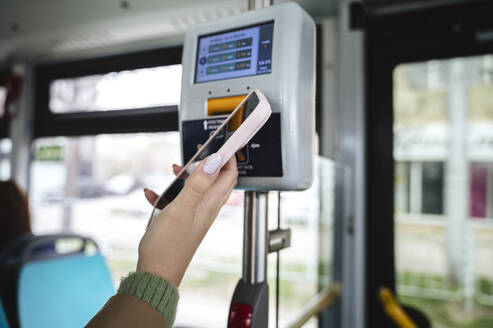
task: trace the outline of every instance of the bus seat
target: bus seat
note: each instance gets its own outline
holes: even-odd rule
[[[96,314],[114,293],[114,289],[109,271],[101,254],[97,253],[92,255],[81,254],[27,263],[21,270],[19,279],[18,298],[18,309],[20,326],[24,328],[35,327],[82,327]]]
[[[9,328],[8,322],[6,316],[6,315],[3,308],[2,302],[0,300],[0,328]]]
[[[4,313],[11,327],[19,327],[17,312],[17,286],[19,271],[23,261],[21,259],[25,249],[32,243],[38,242],[46,238],[46,242],[42,243],[44,249],[52,249],[54,253],[54,240],[56,239],[49,235],[47,237],[43,236],[37,236],[31,233],[25,233],[19,235],[9,242],[0,252],[0,297],[2,300]],[[30,252],[33,255],[42,253],[38,251],[39,247],[35,247],[38,248]]]
[[[0,281],[0,294],[4,303],[6,316],[11,327],[83,327],[114,293],[114,289],[110,273],[103,257],[100,253],[97,244],[89,238],[72,234],[53,234],[55,235],[25,236],[13,242],[11,247],[0,256],[0,269],[2,273]]]

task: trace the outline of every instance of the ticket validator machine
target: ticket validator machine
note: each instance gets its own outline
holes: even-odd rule
[[[245,199],[243,273],[234,293],[229,312],[228,327],[268,327],[268,289],[266,273],[266,260],[268,252],[289,245],[289,236],[279,231],[268,233],[267,228],[267,192],[273,190],[302,190],[311,186],[313,173],[314,139],[315,64],[315,26],[312,18],[295,3],[286,3],[192,26],[187,32],[183,53],[183,68],[181,102],[179,116],[183,162],[187,162],[195,153],[198,145],[203,144],[227,116],[252,89],[258,89],[266,96],[272,107],[272,114],[268,121],[246,146],[237,153],[239,176],[237,188],[246,190]]]

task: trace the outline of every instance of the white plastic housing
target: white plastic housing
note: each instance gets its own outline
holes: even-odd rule
[[[188,31],[185,39],[182,62],[183,66],[181,101],[179,113],[180,131],[183,121],[196,120],[207,118],[207,99],[247,94],[251,89],[258,89],[267,97],[272,109],[272,113],[280,113],[281,127],[281,140],[283,177],[239,177],[238,187],[242,189],[259,190],[302,190],[311,186],[313,174],[315,93],[315,26],[311,17],[296,3],[286,3],[280,5],[247,12],[218,20],[192,26]],[[271,73],[210,82],[194,83],[198,40],[200,36],[269,22],[274,20]],[[268,161],[264,165],[271,165]]]

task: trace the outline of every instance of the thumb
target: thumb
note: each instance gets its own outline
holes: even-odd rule
[[[209,189],[216,179],[218,175],[219,169],[222,163],[222,158],[220,154],[214,153],[203,160],[194,170],[186,182],[184,187],[177,198],[187,207],[195,207]]]

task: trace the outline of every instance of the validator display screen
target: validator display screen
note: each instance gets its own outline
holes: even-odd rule
[[[273,34],[274,22],[270,22],[262,24],[199,37],[197,53],[195,79],[196,83],[212,81],[255,75],[271,73],[271,65]]]

